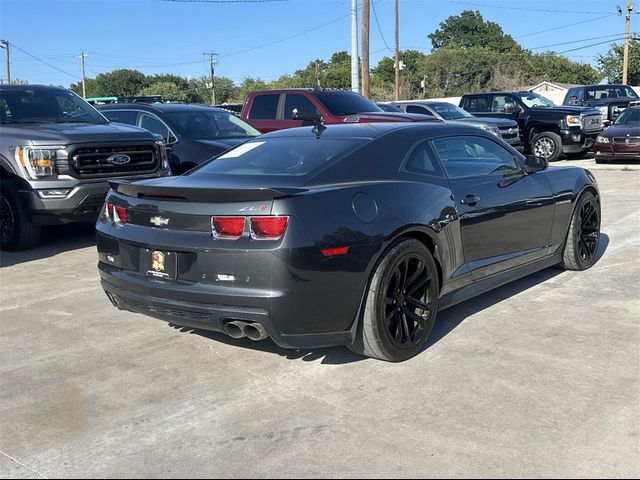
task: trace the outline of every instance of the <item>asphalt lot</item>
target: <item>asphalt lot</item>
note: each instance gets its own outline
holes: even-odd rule
[[[269,341],[233,340],[225,336],[177,329],[157,320],[113,309],[99,286],[91,227],[75,226],[47,230],[42,246],[26,253],[0,253],[0,477],[392,477],[639,477],[640,471],[640,173],[635,166],[607,165],[593,169],[602,191],[603,223],[600,261],[588,272],[566,272],[550,268],[441,313],[427,350],[401,365],[362,359],[341,348],[300,351],[281,350]],[[593,159],[570,163],[591,166]]]

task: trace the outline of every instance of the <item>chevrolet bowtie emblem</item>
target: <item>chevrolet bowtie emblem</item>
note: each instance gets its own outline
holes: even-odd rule
[[[150,219],[150,223],[157,227],[166,226],[168,225],[169,221],[169,219],[158,216],[155,216]]]

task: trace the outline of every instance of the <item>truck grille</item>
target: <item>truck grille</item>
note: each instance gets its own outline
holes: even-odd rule
[[[593,132],[602,130],[602,117],[599,113],[598,115],[594,115],[584,116],[582,122],[583,120],[583,128],[585,132]]]
[[[616,144],[624,144],[635,145],[640,144],[640,137],[638,136],[631,136],[627,137],[614,137],[613,139],[613,143]]]
[[[132,175],[151,173],[157,170],[159,166],[159,156],[156,152],[155,145],[131,145],[109,146],[80,147],[70,152],[69,157],[69,167],[74,176],[84,178]],[[111,160],[119,156],[129,157],[126,163],[119,164]]]
[[[511,139],[515,138],[519,136],[519,129],[518,127],[514,127],[512,128],[499,128],[500,134],[503,139]]]

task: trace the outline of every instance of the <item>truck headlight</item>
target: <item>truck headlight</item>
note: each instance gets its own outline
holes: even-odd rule
[[[570,115],[566,117],[566,122],[568,126],[582,126],[582,120],[580,116],[578,116]]]
[[[599,106],[598,108],[601,113],[603,120],[607,120],[609,115],[609,110],[607,106]]]
[[[596,142],[596,143],[601,144],[608,144],[610,143],[610,139],[608,137],[598,136],[597,135]]]
[[[500,133],[499,129],[496,127],[489,126],[487,125],[483,125],[482,127],[484,130],[489,132],[499,137],[501,136]]]
[[[15,156],[17,161],[27,172],[32,179],[36,179],[55,175],[55,163],[58,156],[58,151],[65,147],[59,146],[41,146],[37,147],[29,146],[18,146],[15,150]]]

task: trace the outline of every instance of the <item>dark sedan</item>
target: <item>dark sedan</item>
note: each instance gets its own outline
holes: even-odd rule
[[[589,268],[595,260],[599,242],[600,202],[596,182],[588,171],[574,167],[550,168],[540,157],[525,157],[493,135],[473,127],[440,123],[379,123],[286,129],[249,141],[183,176],[131,183],[114,182],[96,229],[101,283],[110,300],[118,308],[147,314],[176,324],[260,340],[270,336],[281,347],[296,348],[345,345],[364,355],[391,361],[402,361],[422,351],[439,310],[544,268],[558,264],[575,271]]]
[[[605,163],[611,161],[640,161],[640,107],[633,107],[626,110],[620,115],[616,119],[612,125],[596,138],[595,151],[595,155],[596,163]]]
[[[169,147],[169,162],[174,175],[179,175],[223,152],[261,133],[230,112],[208,106],[166,103],[158,104],[130,103],[132,104],[107,104],[99,107],[100,112],[107,117],[110,121],[140,126],[165,138]]]

